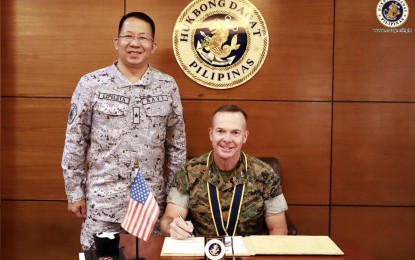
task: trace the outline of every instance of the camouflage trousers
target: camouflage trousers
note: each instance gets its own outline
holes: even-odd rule
[[[80,240],[82,248],[84,251],[88,250],[95,249],[95,244],[93,236],[95,233],[104,232],[115,232],[126,233],[126,231],[122,228],[120,223],[116,223],[97,220],[92,218],[93,217],[88,216],[84,221],[82,225],[81,234]]]

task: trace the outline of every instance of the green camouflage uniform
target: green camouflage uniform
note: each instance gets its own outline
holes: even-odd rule
[[[247,155],[248,167],[245,172],[245,164],[243,155],[241,152],[239,163],[227,182],[224,181],[213,160],[213,154],[210,158],[209,169],[206,168],[208,153],[188,161],[180,171],[176,173],[173,183],[173,187],[169,195],[167,202],[181,206],[189,210],[188,219],[192,221],[197,235],[208,236],[216,235],[215,227],[210,209],[207,188],[207,182],[209,182],[218,188],[224,226],[226,227],[232,197],[235,185],[245,183],[245,190],[241,210],[235,235],[247,236],[257,234],[267,234],[268,231],[265,222],[265,216],[269,216],[284,211],[288,209],[287,205],[282,193],[282,189],[280,185],[280,178],[269,165],[254,157]],[[266,202],[272,200],[273,207],[271,210]]]

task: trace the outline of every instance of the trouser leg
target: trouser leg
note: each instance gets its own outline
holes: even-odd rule
[[[122,229],[120,223],[116,223],[97,220],[92,218],[89,215],[84,221],[82,225],[81,234],[80,240],[82,248],[84,251],[88,250],[95,249],[95,244],[93,236],[93,234],[101,232],[118,232],[122,233],[126,232]]]

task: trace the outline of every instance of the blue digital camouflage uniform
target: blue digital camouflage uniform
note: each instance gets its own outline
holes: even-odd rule
[[[280,183],[280,178],[269,165],[254,157],[247,155],[248,167],[245,172],[245,163],[242,155],[236,168],[232,173],[228,181],[225,182],[215,164],[212,157],[209,160],[209,169],[207,169],[207,163],[208,153],[187,162],[175,176],[172,189],[170,191],[167,202],[176,204],[188,210],[188,217],[192,222],[194,226],[196,235],[209,236],[217,236],[211,213],[206,183],[209,182],[218,188],[223,219],[225,228],[229,212],[234,186],[245,183],[245,190],[239,219],[235,235],[245,236],[259,234],[267,234],[268,232],[265,222],[265,216],[269,216],[289,209],[283,195]]]
[[[141,79],[132,84],[123,76],[114,63],[110,66],[90,73],[81,78],[73,94],[67,127],[65,144],[62,161],[62,165],[67,199],[71,203],[86,199],[87,203],[87,220],[83,227],[83,236],[90,236],[90,231],[107,224],[97,223],[100,221],[117,224],[117,230],[124,216],[128,204],[130,188],[133,178],[134,159],[138,160],[141,171],[159,204],[161,217],[165,207],[165,200],[175,172],[183,165],[186,159],[186,146],[185,129],[179,92],[176,82],[172,77],[153,68],[149,67]],[[81,239],[81,245],[92,243],[91,237]],[[163,165],[166,161],[168,174],[163,174]],[[156,223],[155,233],[159,232],[159,223]]]

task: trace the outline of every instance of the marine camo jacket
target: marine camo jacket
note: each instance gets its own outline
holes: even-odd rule
[[[181,170],[176,175],[173,182],[173,187],[170,193],[167,201],[183,207],[189,210],[188,217],[192,221],[197,235],[208,236],[217,236],[216,231],[211,212],[209,199],[206,182],[209,182],[218,188],[222,217],[225,226],[226,228],[235,186],[239,184],[245,184],[245,190],[235,235],[244,236],[268,233],[265,221],[265,217],[287,210],[288,207],[282,192],[282,188],[280,184],[280,176],[266,163],[252,156],[247,155],[247,169],[245,169],[245,164],[242,154],[240,158],[239,164],[233,172],[228,180],[224,181],[211,156],[209,160],[209,167],[207,168],[208,153],[187,162]]]
[[[150,67],[139,81],[131,84],[120,72],[114,64],[110,66],[88,74],[82,77],[72,96],[70,113],[69,113],[62,164],[65,186],[68,202],[72,203],[87,198],[87,214],[92,214],[93,218],[104,221],[115,222],[121,222],[128,204],[130,188],[132,182],[134,161],[137,158],[142,173],[160,206],[161,214],[164,212],[166,195],[170,187],[174,174],[184,163],[186,159],[186,148],[185,129],[179,91],[175,80],[170,76]],[[163,165],[166,159],[168,173],[163,175]]]

